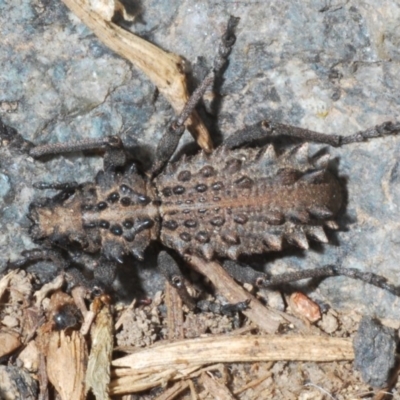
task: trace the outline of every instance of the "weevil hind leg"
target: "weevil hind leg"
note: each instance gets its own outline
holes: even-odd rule
[[[363,272],[357,269],[331,265],[325,266],[319,268],[303,270],[285,273],[277,275],[272,275],[259,272],[246,265],[243,265],[233,261],[227,260],[223,265],[227,272],[236,280],[242,283],[249,283],[260,288],[266,288],[275,287],[305,279],[322,278],[337,276],[344,276],[359,280],[382,289],[396,296],[400,297],[400,287],[391,284],[387,282],[386,278],[376,274],[367,272]]]
[[[337,147],[347,144],[359,142],[363,142],[370,139],[382,137],[389,135],[397,135],[400,131],[400,123],[386,122],[368,129],[347,136],[332,134],[325,134],[306,129],[300,128],[265,120],[237,131],[224,141],[224,146],[231,149],[250,144],[257,140],[268,138],[275,138],[284,136],[299,139],[308,142],[319,143]]]

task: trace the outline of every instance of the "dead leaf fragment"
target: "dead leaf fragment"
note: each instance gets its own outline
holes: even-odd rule
[[[92,346],[89,358],[85,380],[86,390],[86,394],[90,389],[96,398],[97,400],[109,399],[110,368],[113,345],[113,321],[108,304],[104,306],[97,314],[94,325],[92,327],[91,332]]]
[[[84,383],[87,361],[87,348],[86,343],[82,335],[74,330],[70,336],[66,335],[64,331],[52,332],[49,341],[47,356],[47,372],[48,378],[59,394],[62,400],[78,399],[85,399]]]
[[[35,373],[38,371],[40,359],[39,361],[39,351],[37,345],[35,341],[30,341],[28,344],[19,355],[18,358],[22,363],[24,368],[29,371]]]
[[[42,286],[40,290],[36,291],[34,295],[36,298],[36,306],[38,307],[42,304],[43,299],[47,297],[49,293],[60,289],[62,286],[64,282],[64,276],[61,274],[62,275],[58,275],[55,279],[48,283]]]

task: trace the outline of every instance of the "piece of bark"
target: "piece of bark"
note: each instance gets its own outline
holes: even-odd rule
[[[186,82],[186,78],[182,58],[174,54],[165,51],[124,29],[112,22],[106,21],[98,14],[91,9],[90,4],[88,0],[62,0],[65,4],[83,23],[89,27],[102,43],[115,52],[130,61],[133,65],[139,69],[155,84],[162,95],[166,97],[178,115],[183,109],[189,98],[189,94]],[[194,111],[185,124],[201,148],[209,153],[212,150],[213,146],[209,133],[196,111]]]
[[[1,330],[0,331],[0,357],[10,354],[20,347],[21,345],[20,335],[17,333],[8,329],[3,329]]]
[[[26,400],[37,400],[38,390],[38,385],[36,380],[28,372],[21,368],[14,366],[8,366],[0,365],[0,393],[1,399]]]
[[[45,357],[43,353],[39,353],[39,367],[37,375],[39,383],[39,400],[48,400],[49,398],[48,377],[46,367],[46,362]]]
[[[47,352],[47,372],[48,378],[63,400],[76,399],[85,399],[84,383],[87,361],[87,348],[85,340],[79,332],[73,331],[71,335],[67,336],[63,330],[59,332],[51,332]]]
[[[20,353],[18,357],[18,359],[22,364],[24,368],[30,372],[36,373],[38,372],[40,360],[39,355],[39,350],[35,341],[30,341],[26,346]]]

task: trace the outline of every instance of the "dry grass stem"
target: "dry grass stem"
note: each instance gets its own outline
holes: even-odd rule
[[[154,371],[146,371],[133,374],[127,375],[126,373],[122,377],[117,377],[111,382],[110,389],[110,395],[116,395],[134,393],[160,386],[165,386],[168,382],[173,380],[176,381],[190,376],[194,372],[198,370],[201,366],[196,366],[189,368],[183,369],[179,372],[173,368],[168,369],[161,371],[158,367],[158,372]]]
[[[143,373],[144,369],[150,368],[175,367],[179,370],[191,366],[222,362],[227,363],[237,362],[276,361],[288,360],[293,361],[309,361],[324,362],[344,360],[352,360],[354,356],[351,340],[347,339],[321,336],[278,335],[256,336],[223,336],[213,336],[180,341],[151,347],[112,361],[113,367],[128,368],[134,371]]]
[[[170,380],[175,380],[196,375],[199,368],[210,363],[259,362],[288,360],[295,361],[311,361],[324,362],[344,360],[352,360],[354,356],[351,340],[347,339],[318,336],[301,336],[297,335],[289,336],[269,335],[264,337],[260,336],[214,336],[181,341],[154,346],[112,361],[114,369],[110,392],[113,395],[125,393],[132,393],[165,384]]]

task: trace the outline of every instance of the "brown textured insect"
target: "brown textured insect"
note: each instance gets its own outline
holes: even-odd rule
[[[313,164],[308,158],[307,144],[303,144],[280,156],[276,155],[274,147],[270,145],[261,149],[249,149],[229,150],[223,147],[208,155],[203,152],[189,159],[184,158],[176,164],[171,164],[153,181],[144,178],[133,168],[127,169],[122,175],[111,171],[99,172],[95,183],[87,183],[66,192],[61,201],[51,201],[46,205],[32,207],[30,217],[34,223],[31,232],[34,240],[49,239],[54,243],[79,242],[84,250],[91,253],[102,251],[107,258],[119,260],[126,254],[131,253],[139,258],[143,258],[143,252],[152,240],[160,240],[162,244],[182,254],[188,252],[198,254],[209,260],[216,256],[229,258],[235,260],[242,254],[251,254],[282,250],[283,239],[304,249],[308,248],[307,236],[322,242],[327,241],[323,228],[323,224],[330,224],[341,205],[341,188],[337,180],[326,168],[326,158]]]
[[[399,132],[400,124],[387,123],[351,136],[327,135],[265,121],[237,133],[211,154],[200,153],[163,168],[172,155],[184,130],[184,123],[225,62],[235,40],[234,29],[238,20],[231,17],[212,70],[192,96],[182,113],[168,128],[157,149],[157,162],[148,176],[141,174],[135,164],[128,165],[121,141],[118,137],[109,137],[100,142],[84,141],[63,145],[53,145],[30,148],[30,155],[37,157],[45,154],[101,147],[105,148],[104,171],[99,172],[93,183],[39,184],[38,188],[51,188],[61,190],[56,196],[32,204],[29,217],[33,222],[31,233],[34,240],[46,244],[48,249],[27,252],[25,259],[12,265],[19,266],[28,261],[50,258],[57,261],[62,269],[69,268],[52,249],[58,246],[68,250],[70,246],[77,246],[86,253],[101,254],[101,260],[94,272],[94,280],[88,286],[109,286],[114,279],[116,263],[122,263],[124,254],[131,254],[140,260],[151,241],[158,241],[182,255],[188,253],[197,254],[208,260],[217,257],[234,261],[224,264],[228,271],[239,281],[251,281],[261,287],[309,277],[342,274],[363,280],[398,294],[398,289],[386,283],[385,279],[373,274],[363,274],[356,270],[333,266],[270,277],[235,263],[240,256],[281,250],[285,242],[307,250],[309,238],[323,243],[327,242],[323,226],[335,228],[334,218],[342,206],[342,189],[337,179],[327,169],[329,156],[309,159],[307,142],[278,155],[272,144],[260,149],[239,147],[260,137],[285,135],[337,146]],[[179,270],[171,257],[165,252],[161,252],[159,258],[160,268],[175,286],[182,285]],[[73,268],[69,273],[79,278],[81,284],[85,280]]]

